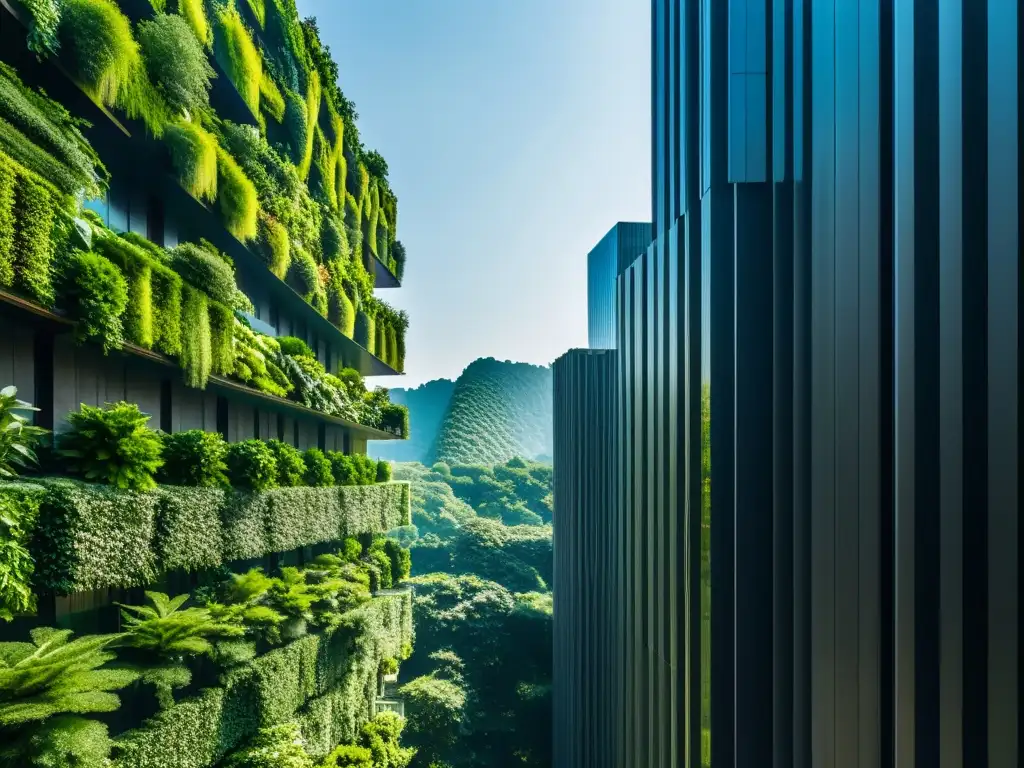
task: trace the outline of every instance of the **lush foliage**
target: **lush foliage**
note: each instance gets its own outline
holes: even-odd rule
[[[115,657],[107,648],[115,636],[95,635],[71,640],[71,630],[36,628],[31,633],[32,643],[13,642],[0,644],[0,730],[3,734],[0,759],[8,765],[99,765],[99,762],[81,762],[90,758],[105,758],[111,748],[106,727],[97,721],[86,721],[81,715],[114,711],[121,704],[116,692],[136,679],[130,670],[102,668]]]
[[[105,350],[121,347],[125,338],[122,317],[128,305],[128,285],[121,271],[108,259],[95,253],[78,251],[69,256],[60,275],[59,302],[66,315],[75,321],[75,334],[77,339],[98,341]]]
[[[211,299],[229,307],[237,307],[240,301],[239,292],[236,284],[232,263],[222,255],[192,243],[182,243],[168,252],[169,264],[186,281],[203,292]]]
[[[161,707],[170,707],[174,704],[173,689],[187,686],[192,680],[191,671],[184,661],[192,656],[214,656],[214,639],[243,636],[245,630],[236,623],[231,623],[215,619],[207,609],[198,607],[182,608],[190,595],[180,595],[172,599],[163,593],[147,591],[146,596],[150,605],[137,606],[121,604],[124,634],[119,643],[131,651],[126,658],[134,662],[142,681],[153,685]]]
[[[61,56],[77,77],[96,99],[107,105],[118,104],[119,97],[123,98],[142,63],[138,44],[133,37],[130,23],[112,0],[62,0],[60,31]]]
[[[296,448],[277,439],[267,441],[267,446],[272,452],[276,461],[277,473],[276,484],[281,487],[293,487],[305,484],[310,485],[305,481],[307,470],[307,465],[303,455]]]
[[[332,463],[319,448],[311,448],[304,451],[303,458],[306,470],[305,479],[305,484],[314,487],[329,487],[335,485],[335,480],[332,470]]]
[[[36,488],[14,484],[5,484],[0,487],[0,619],[8,621],[16,616],[34,613],[36,606],[36,599],[31,587],[35,564],[29,549],[29,537],[38,515],[40,496]]]
[[[88,636],[72,640],[70,630],[34,629],[31,643],[0,643],[0,762],[10,766],[118,766],[122,768],[156,768],[172,757],[176,767],[209,768],[227,756],[226,765],[296,765],[273,761],[291,755],[310,768],[340,743],[363,744],[373,757],[373,766],[406,766],[411,752],[398,746],[401,724],[392,717],[369,719],[381,660],[397,655],[411,642],[411,602],[407,594],[368,599],[365,565],[326,555],[306,569],[284,569],[278,578],[252,574],[231,576],[214,590],[222,602],[208,603],[209,597],[194,596],[198,604],[186,608],[186,594],[173,599],[159,593],[147,593],[150,606],[123,606],[126,633]],[[160,711],[142,726],[119,737],[113,746],[104,723],[84,716],[115,711],[120,705],[116,691],[137,680],[156,685]],[[306,609],[323,631],[289,640],[282,632],[274,643],[259,653],[242,635],[266,636],[266,614],[290,609],[307,592],[315,599]],[[212,684],[196,696],[175,701],[175,694],[196,673]],[[114,746],[113,764],[106,762]]]
[[[164,463],[160,470],[159,479],[162,483],[173,485],[205,487],[223,487],[228,485],[226,457],[228,447],[220,434],[197,430],[190,430],[181,432],[162,435],[162,456]]]
[[[106,179],[106,171],[95,152],[82,133],[85,123],[72,117],[60,104],[48,98],[42,93],[25,87],[13,69],[0,62],[0,116],[7,125],[0,133],[0,147],[20,163],[38,173],[67,195],[83,191],[89,196],[97,195]]]
[[[208,106],[208,95],[214,72],[207,59],[205,52],[185,19],[176,15],[158,14],[154,19],[140,22],[137,33],[148,74],[170,108],[178,112],[193,112]]]
[[[185,18],[199,42],[205,46],[210,44],[212,34],[206,14],[203,0],[177,0],[178,12]]]
[[[306,751],[299,726],[292,722],[262,729],[247,747],[236,753],[225,763],[225,768],[313,768],[313,763]]]
[[[46,480],[28,547],[34,561],[36,586],[62,594],[113,587],[135,587],[154,583],[162,572],[174,570],[199,570],[234,561],[340,540],[349,535],[380,533],[408,523],[408,485],[398,484],[325,488],[278,488],[265,493],[227,492],[221,489],[162,486],[155,492],[133,493],[65,480]]]
[[[226,4],[217,12],[214,40],[214,49],[218,60],[224,68],[254,115],[259,113],[260,84],[262,73],[262,59],[249,34],[234,4]]]
[[[222,149],[217,150],[218,183],[218,203],[226,227],[238,240],[247,241],[254,239],[258,233],[258,217],[259,207],[256,188],[233,157]]]
[[[61,11],[60,0],[22,0],[22,4],[28,12],[31,20],[28,38],[28,48],[40,55],[51,55],[56,53],[59,47],[57,36]]]
[[[150,416],[143,414],[135,404],[120,402],[104,408],[82,405],[80,411],[68,415],[69,430],[59,437],[59,454],[67,460],[67,469],[89,481],[108,484],[120,489],[146,490],[156,486],[154,475],[163,463],[161,456],[162,448],[159,436],[147,427]]]
[[[30,414],[39,410],[27,402],[18,399],[16,387],[11,386],[0,389],[0,479],[9,479],[15,477],[20,470],[32,468],[37,462],[35,450],[47,433],[44,429],[35,426],[31,423]]]
[[[214,201],[217,197],[218,166],[217,145],[215,137],[196,123],[180,120],[167,127],[164,136],[179,183],[197,200]]]
[[[261,440],[249,440],[230,444],[227,453],[227,463],[230,482],[234,487],[247,488],[257,491],[263,491],[276,486],[278,469],[274,451]]]

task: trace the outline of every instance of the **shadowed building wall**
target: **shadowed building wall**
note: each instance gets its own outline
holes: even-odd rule
[[[616,279],[651,243],[651,224],[620,222],[613,226],[588,255],[587,262],[588,292],[588,345],[590,349],[614,349],[616,345]]]
[[[1022,17],[1017,0],[843,0],[652,0],[652,245],[618,280],[617,398],[618,472],[610,561],[621,565],[611,624],[611,709],[591,732],[610,732],[615,766],[837,766],[1016,766],[1020,764],[1021,200]]]
[[[613,732],[606,726],[612,722],[612,655],[614,627],[610,619],[620,611],[613,596],[622,582],[611,561],[614,528],[612,516],[616,510],[615,479],[615,352],[611,350],[571,350],[557,360],[553,367],[555,410],[554,441],[555,456],[554,493],[557,511],[554,521],[554,650],[554,751],[556,764],[579,766],[612,766],[610,744]]]

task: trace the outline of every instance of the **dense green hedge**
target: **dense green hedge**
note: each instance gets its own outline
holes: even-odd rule
[[[36,588],[65,594],[101,588],[141,586],[155,582],[161,573],[175,569],[197,570],[240,559],[248,559],[341,539],[348,535],[383,532],[409,522],[409,486],[403,483],[323,488],[280,488],[264,493],[231,492],[219,489],[161,486],[153,492],[130,492],[63,479],[38,481],[45,490],[30,547],[36,562]]]
[[[209,768],[240,746],[260,728],[296,719],[301,725],[311,755],[324,757],[335,745],[355,738],[360,727],[372,717],[377,670],[382,658],[395,657],[411,643],[411,593],[385,594],[346,615],[346,621],[334,631],[305,636],[285,647],[270,652],[225,675],[223,688],[209,689],[162,712],[116,741],[114,768],[165,768],[168,754],[175,755],[175,768]]]

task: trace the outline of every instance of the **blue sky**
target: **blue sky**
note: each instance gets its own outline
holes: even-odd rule
[[[633,0],[378,0],[360,3],[331,0],[297,0],[301,15],[316,15],[324,38],[339,65],[342,89],[357,105],[364,144],[379,150],[389,163],[391,183],[399,197],[399,236],[408,250],[404,288],[378,292],[382,298],[411,315],[405,378],[377,382],[392,386],[414,386],[437,377],[455,378],[470,361],[485,356],[547,365],[568,348],[586,345],[586,253],[616,221],[650,219],[650,102],[649,3]]]

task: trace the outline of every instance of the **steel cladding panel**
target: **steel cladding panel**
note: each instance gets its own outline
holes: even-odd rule
[[[601,682],[577,666],[567,678],[558,665],[578,662],[556,653],[556,702],[575,701],[579,756],[616,766],[1018,766],[1020,759],[1020,515],[1022,15],[1016,0],[862,0],[821,3],[799,0],[652,0],[652,247],[617,278],[616,504],[607,538],[609,643]],[[560,582],[556,614],[585,594],[582,584]],[[585,445],[564,432],[557,454],[571,464]],[[608,706],[584,702],[607,684]]]

